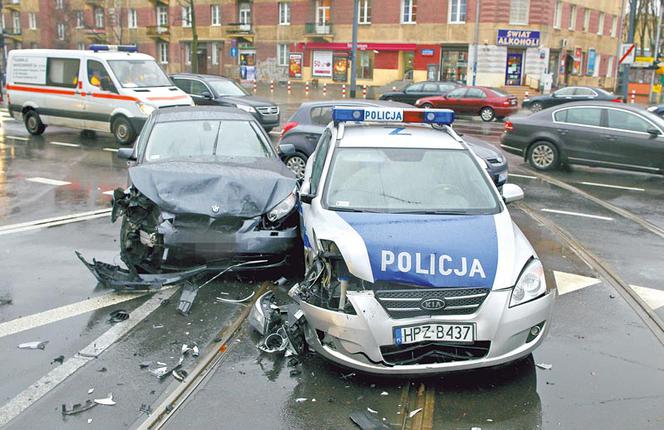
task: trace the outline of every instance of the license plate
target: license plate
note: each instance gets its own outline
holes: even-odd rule
[[[431,323],[425,324],[393,328],[394,342],[397,345],[409,344],[426,341],[440,341],[463,342],[474,342],[474,324],[438,323]]]

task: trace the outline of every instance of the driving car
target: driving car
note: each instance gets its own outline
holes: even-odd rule
[[[423,108],[448,108],[459,114],[479,115],[483,121],[488,122],[496,119],[501,120],[505,117],[518,112],[519,108],[516,97],[505,93],[495,88],[476,86],[470,86],[455,89],[444,95],[440,96],[428,97],[422,98],[416,101],[415,106]]]
[[[365,107],[387,107],[410,108],[410,105],[396,102],[364,100],[328,100],[302,103],[299,108],[289,119],[282,129],[279,141],[279,147],[280,156],[284,162],[299,179],[303,178],[306,162],[315,149],[320,137],[328,124],[332,121],[332,111],[334,106]],[[490,175],[498,187],[502,186],[508,178],[508,162],[499,149],[489,143],[478,138],[468,136],[465,141],[473,151],[485,161]],[[281,145],[292,145],[295,151],[284,155],[281,150]]]
[[[623,103],[623,97],[614,94],[601,88],[581,86],[573,86],[560,89],[550,94],[534,96],[527,99],[522,102],[522,108],[531,110],[533,112],[537,112],[543,109],[567,103],[578,101],[609,101],[619,103]]]
[[[392,91],[381,94],[379,100],[393,101],[405,103],[412,105],[419,99],[423,97],[436,96],[442,95],[462,85],[456,82],[446,81],[426,81],[414,83],[399,91]]]
[[[565,164],[576,164],[655,173],[664,173],[664,119],[638,106],[608,102],[576,102],[538,112],[526,117],[507,118],[504,125],[504,132],[501,138],[501,146],[505,151],[522,156],[535,169],[544,171],[555,169]]]
[[[549,326],[556,291],[545,279],[544,268],[532,246],[511,218],[506,204],[523,198],[523,192],[517,185],[506,183],[500,193],[476,156],[450,126],[455,116],[453,111],[366,107],[344,107],[333,110],[333,122],[328,125],[313,156],[308,161],[300,195],[307,272],[303,281],[293,286],[289,293],[307,322],[302,327],[307,345],[327,360],[368,373],[396,375],[430,374],[492,366],[514,361],[530,353],[542,343]]]
[[[280,110],[278,105],[269,100],[252,95],[240,85],[231,79],[216,75],[202,74],[181,73],[169,76],[176,86],[191,96],[196,105],[203,105],[235,107],[251,114],[268,132],[280,124]]]
[[[296,184],[294,176],[279,159],[266,133],[254,117],[237,109],[211,106],[157,110],[150,116],[134,148],[120,148],[118,157],[130,160],[128,189],[114,191],[112,221],[122,216],[120,248],[123,262],[138,273],[150,273],[183,269],[197,265],[206,265],[210,270],[249,260],[262,260],[263,264],[251,268],[298,265],[299,242]]]

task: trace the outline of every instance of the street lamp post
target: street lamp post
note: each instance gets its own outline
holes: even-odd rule
[[[479,26],[480,4],[480,0],[476,0],[475,23],[474,45],[475,45],[473,56],[472,81],[472,85],[474,86],[476,85],[477,69],[478,54],[479,46]]]
[[[354,0],[353,5],[354,3],[352,34],[351,62],[351,73],[350,94],[350,98],[356,98],[356,88],[357,84],[356,80],[357,68],[357,60],[358,28],[359,0]]]
[[[651,54],[653,58],[653,66],[657,67],[656,66],[658,62],[660,44],[661,28],[662,16],[664,3],[660,0],[658,13],[656,35],[654,49]],[[653,70],[650,77],[649,96],[648,101],[651,102],[653,101],[653,88],[656,72]]]

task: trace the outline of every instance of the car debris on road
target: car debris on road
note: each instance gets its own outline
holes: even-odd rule
[[[19,344],[18,347],[20,349],[37,349],[44,350],[49,342],[50,341],[31,341],[33,342],[28,342]]]

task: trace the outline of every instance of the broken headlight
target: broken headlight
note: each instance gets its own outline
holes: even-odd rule
[[[533,259],[527,263],[520,276],[512,292],[509,306],[512,307],[531,301],[545,294],[546,290],[546,284],[543,267],[541,263],[538,259]]]
[[[297,200],[294,192],[292,192],[283,200],[267,213],[267,219],[271,222],[275,222],[289,214],[295,207]]]

